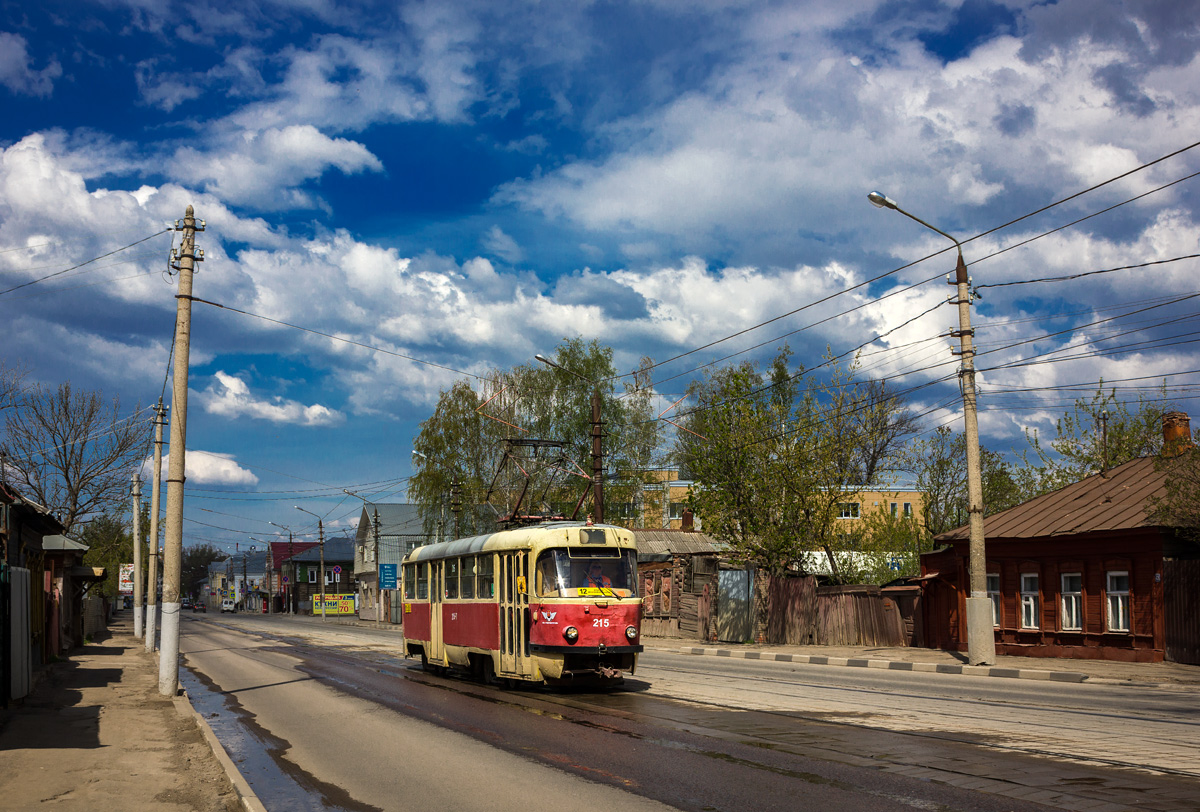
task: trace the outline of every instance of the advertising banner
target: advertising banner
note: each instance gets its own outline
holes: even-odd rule
[[[134,568],[132,563],[121,563],[119,570],[119,592],[122,594],[132,594],[134,590],[133,587],[133,574]]]
[[[329,615],[355,615],[355,594],[331,594],[327,593],[325,597],[325,605],[324,614]],[[321,596],[315,593],[312,597],[313,615],[318,616],[322,615]]]

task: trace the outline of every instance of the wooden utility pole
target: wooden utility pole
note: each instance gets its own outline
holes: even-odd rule
[[[140,529],[140,500],[141,492],[139,475],[135,473],[131,476],[132,482],[131,491],[133,519],[133,597],[134,619],[134,638],[141,638],[143,634],[143,609],[142,605],[143,589],[143,577],[141,557],[141,546],[139,537]]]
[[[195,247],[195,232],[204,230],[204,223],[195,221],[193,207],[188,205],[182,225],[177,221],[176,230],[183,232],[182,244],[176,253],[177,262],[172,265],[179,271],[179,290],[177,294],[177,318],[175,332],[175,355],[172,382],[172,405],[174,414],[171,422],[163,570],[162,637],[159,664],[159,694],[166,696],[176,696],[178,686],[180,602],[182,547],[183,493],[185,478],[186,430],[193,274],[196,261],[203,261],[203,252]]]
[[[377,595],[377,599],[376,616],[377,626],[381,624],[382,607],[383,603],[382,598],[382,589],[380,589],[380,580],[381,566],[379,545],[380,521],[377,507],[374,506],[373,521],[374,556],[376,567],[377,587],[376,591]]]
[[[157,596],[159,527],[163,433],[165,422],[165,410],[161,398],[156,406],[155,429],[155,439],[150,522],[148,538],[148,585],[145,650],[152,653],[155,648],[157,617]]]

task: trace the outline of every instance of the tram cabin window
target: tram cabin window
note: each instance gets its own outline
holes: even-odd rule
[[[475,577],[476,559],[473,557],[464,557],[461,561],[461,583],[460,597],[463,599],[473,599],[475,596]]]
[[[459,573],[460,567],[459,560],[451,558],[445,560],[444,569],[445,590],[444,595],[445,599],[457,599],[459,596]]]
[[[493,555],[486,554],[478,557],[476,565],[477,593],[478,597],[491,599],[495,596],[494,587],[494,574]]]
[[[417,600],[429,600],[429,587],[428,568],[424,563],[415,565],[417,573]]]
[[[574,597],[581,596],[634,597],[636,593],[636,554],[634,550],[561,548],[543,551],[538,557],[535,574],[535,593],[541,597]]]
[[[404,567],[404,596],[406,600],[413,600],[416,596],[416,568],[412,565]]]

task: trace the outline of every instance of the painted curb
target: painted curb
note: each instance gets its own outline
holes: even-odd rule
[[[192,718],[196,723],[231,783],[244,809],[248,812],[267,812],[266,808],[232,760],[203,716],[192,706],[185,690],[180,689],[179,694],[173,699],[176,710],[185,718]]]
[[[787,654],[759,651],[738,651],[727,649],[700,647],[681,647],[679,653],[689,655],[702,655],[806,664],[965,675],[1013,679],[1023,679],[1077,683],[1081,683],[1089,679],[1089,675],[1075,672],[990,666],[974,666],[958,664],[895,661],[861,658],[843,658],[820,655]]]

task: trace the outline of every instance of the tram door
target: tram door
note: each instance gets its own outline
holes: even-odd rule
[[[526,553],[521,551],[513,553],[502,553],[500,557],[501,577],[500,610],[500,672],[525,675],[531,673],[531,663],[528,656],[528,596],[525,575]]]
[[[444,656],[442,603],[444,594],[443,577],[443,562],[439,561],[430,562],[430,584],[429,588],[430,612],[430,645],[426,655],[428,660],[438,664],[442,663]]]

